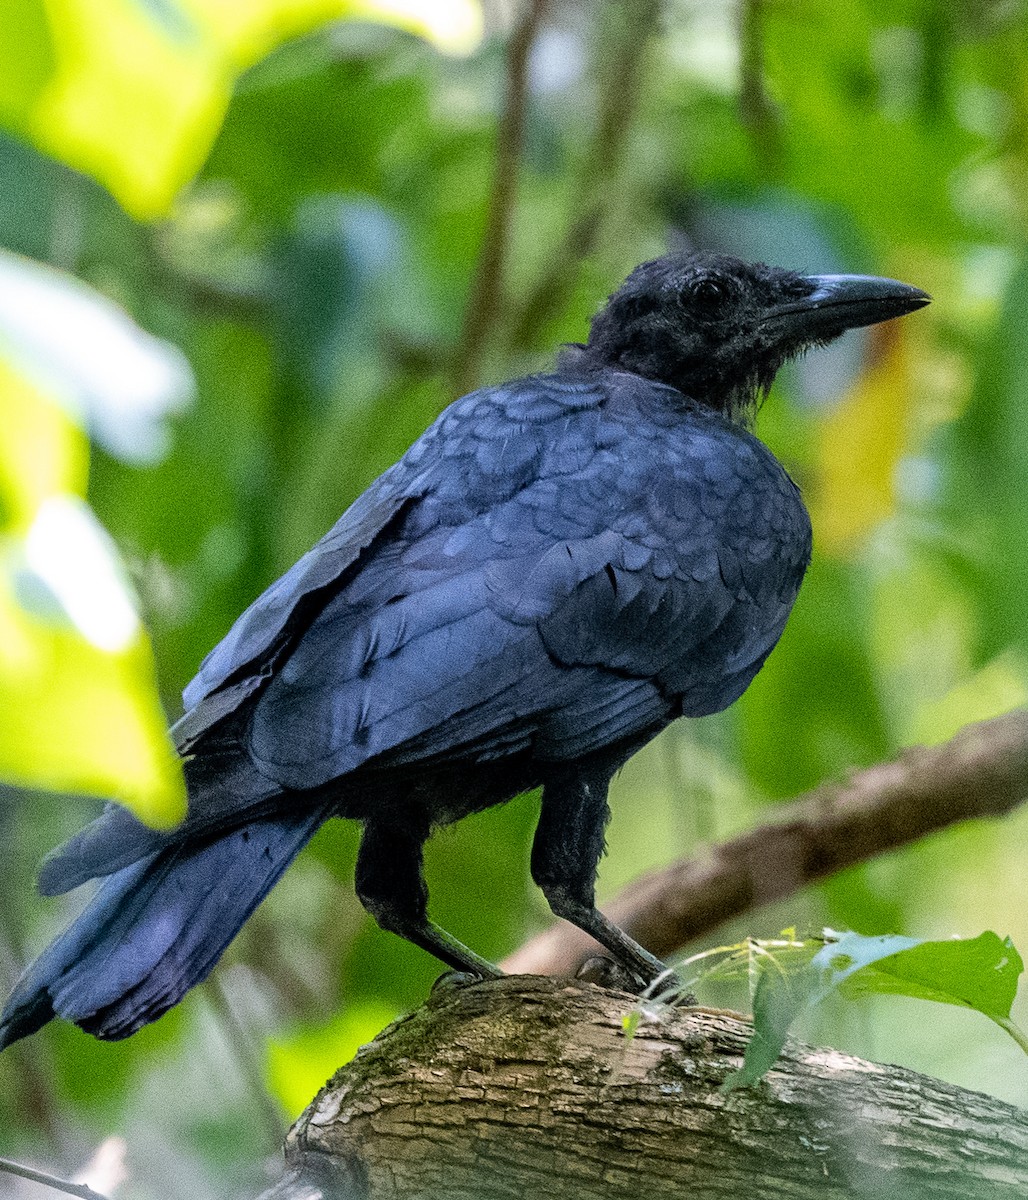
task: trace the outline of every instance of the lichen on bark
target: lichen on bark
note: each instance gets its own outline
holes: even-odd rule
[[[662,1196],[706,1200],[775,1197],[875,1197],[1012,1200],[1028,1195],[1028,1115],[990,1098],[907,1071],[791,1042],[774,1070],[756,1088],[724,1093],[720,1084],[739,1063],[752,1026],[722,1012],[646,1005],[627,993],[549,978],[526,976],[437,988],[421,1009],[388,1029],[335,1074],[291,1130],[286,1146],[288,1175],[262,1200],[501,1200],[549,1197],[577,1200]]]

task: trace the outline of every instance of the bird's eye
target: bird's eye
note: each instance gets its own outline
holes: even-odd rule
[[[715,310],[723,305],[728,297],[728,291],[724,284],[714,278],[706,277],[700,279],[692,284],[683,299],[695,306],[697,305],[707,310]]]

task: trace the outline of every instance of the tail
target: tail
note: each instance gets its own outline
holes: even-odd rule
[[[264,817],[203,842],[179,841],[112,873],[73,924],[46,949],[21,978],[0,1017],[0,1049],[38,1030],[56,1014],[104,1040],[122,1039],[159,1017],[206,977],[239,929],[329,814],[324,807],[284,816]]]

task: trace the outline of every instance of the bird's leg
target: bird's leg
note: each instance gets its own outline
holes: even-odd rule
[[[531,862],[532,876],[543,892],[554,914],[571,922],[603,945],[620,964],[648,985],[660,977],[674,986],[678,978],[662,961],[643,948],[596,908],[594,890],[598,863],[604,851],[604,830],[610,814],[607,802],[609,771],[568,770],[549,778],[543,789],[541,814],[534,840]]]
[[[400,829],[397,824],[368,820],[365,825],[356,864],[355,887],[359,899],[381,928],[397,934],[421,947],[457,971],[488,978],[501,976],[502,972],[427,918],[428,893],[422,870],[422,850],[429,829],[418,829],[415,821]]]

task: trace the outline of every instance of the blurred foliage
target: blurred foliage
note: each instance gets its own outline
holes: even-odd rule
[[[160,435],[153,415],[178,404],[191,391],[191,375],[180,354],[134,326],[125,314],[66,275],[9,255],[0,255],[0,502],[0,746],[0,776],[19,784],[110,796],[157,823],[172,824],[185,813],[185,788],[154,685],[151,652],[114,545],[82,499],[87,485],[89,444],[84,425],[129,457],[140,455],[139,436],[153,443]]]
[[[472,49],[480,34],[480,14],[474,0],[449,0],[441,6],[421,0],[119,0],[8,0],[0,38],[5,66],[0,102],[5,125],[30,139],[43,150],[103,182],[131,214],[144,219],[165,214],[179,190],[201,166],[222,123],[237,76],[281,42],[346,15],[376,19],[424,34],[445,50]]]
[[[117,580],[115,606],[138,598],[167,718],[200,660],[248,602],[309,545],[454,395],[454,378],[498,379],[547,366],[557,342],[583,339],[591,313],[632,266],[672,245],[697,244],[808,270],[887,273],[927,288],[936,303],[913,319],[844,340],[785,371],[760,416],[760,432],[802,485],[815,520],[816,558],[783,641],[741,703],[728,713],[673,729],[628,764],[616,784],[603,896],[637,874],[753,823],[775,799],[1024,702],[1028,655],[1028,491],[1028,14],[1023,0],[828,0],[822,5],[686,0],[553,5],[530,56],[525,137],[497,311],[476,363],[464,361],[465,310],[488,221],[513,5],[488,3],[479,46],[472,0],[378,3],[201,0],[18,0],[5,8],[0,116],[0,370],[0,772],[9,783],[128,797],[128,775],[105,786],[98,763],[54,762],[86,739],[105,761],[144,772],[116,708],[131,701],[151,752],[159,744],[147,645],[138,633],[118,652],[88,641],[79,601]],[[70,1174],[114,1131],[128,1141],[126,1199],[254,1195],[276,1146],[254,1060],[289,1113],[375,1028],[421,1000],[440,967],[430,957],[371,926],[351,891],[356,829],[326,827],[243,931],[219,972],[237,1020],[200,991],[130,1042],[105,1046],[58,1024],[0,1057],[0,1150]],[[961,827],[868,864],[724,930],[729,943],[791,925],[939,939],[995,928],[1028,945],[1023,905],[1028,813],[1002,824]],[[526,871],[537,801],[529,796],[438,835],[427,853],[434,916],[481,952],[498,958],[548,917]],[[877,997],[873,1006],[824,1004],[800,1022],[805,1035],[1028,1103],[1023,1059],[1006,1037],[943,1005],[928,1046],[917,1001]],[[95,812],[97,801],[9,788],[0,797],[6,852],[0,898],[0,985],[71,916],[77,897],[41,902],[30,889],[37,859]],[[28,280],[5,306],[3,262],[45,264],[51,281],[120,310],[187,372],[174,400],[119,352],[99,356],[116,370],[91,374],[61,348],[82,339],[84,316],[44,304],[43,340],[26,325]],[[29,562],[29,533],[41,515],[65,537],[48,578]],[[34,684],[16,674],[15,652],[30,627],[39,666]],[[373,9],[384,21],[324,21]]]

